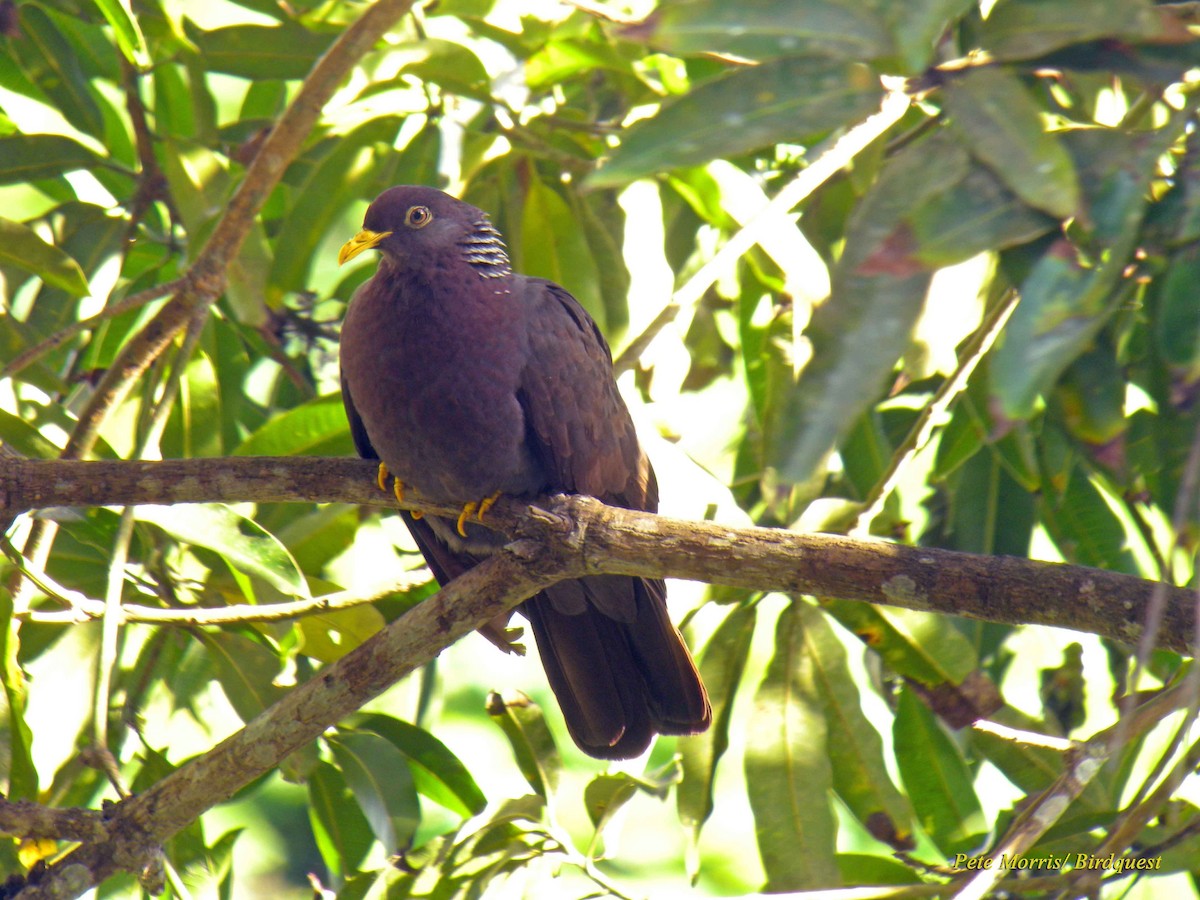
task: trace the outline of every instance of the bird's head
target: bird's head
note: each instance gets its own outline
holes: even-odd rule
[[[413,260],[427,259],[455,248],[463,260],[476,268],[485,276],[509,274],[508,260],[501,237],[491,225],[485,213],[436,189],[420,186],[398,186],[383,192],[370,205],[364,218],[363,229],[344,245],[339,252],[339,264],[343,264],[368,249],[377,248],[394,264],[405,267]]]

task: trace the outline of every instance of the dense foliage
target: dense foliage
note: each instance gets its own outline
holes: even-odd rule
[[[437,185],[490,212],[520,271],[561,281],[601,323],[663,484],[664,510],[683,517],[878,536],[919,545],[1062,560],[1187,585],[1194,577],[1200,353],[1200,206],[1195,79],[1200,50],[1183,5],[1134,0],[754,0],[663,0],[658,7],[440,0],[412,12],[357,61],[260,208],[254,207],[215,304],[199,303],[175,339],[147,353],[129,390],[95,406],[217,229],[248,169],[320,56],[371,4],[322,0],[200,2],[40,0],[0,5],[0,454],[55,458],[89,420],[99,431],[70,446],[109,459],[354,453],[337,391],[336,322],[371,264],[340,270],[335,259],[373,195],[398,182]],[[671,589],[714,700],[715,725],[704,737],[660,741],[646,761],[604,773],[570,747],[535,662],[505,658],[474,636],[175,837],[165,849],[165,881],[172,896],[307,896],[306,872],[336,897],[641,895],[696,881],[711,894],[946,882],[969,874],[954,861],[1000,849],[1019,815],[1078,762],[1078,741],[1112,734],[1123,694],[1156,691],[1190,672],[1178,655],[1159,650],[1138,664],[1130,645],[1018,623],[982,623],[819,597],[784,597],[678,584]],[[154,784],[432,592],[397,519],[342,504],[56,509],[5,524],[6,582],[1,609],[5,796],[87,808]],[[1125,725],[1113,756],[1020,860],[1050,859],[1026,891],[1196,897],[1200,872],[1200,798],[1186,700]],[[205,624],[204,612],[329,594],[340,589],[365,602],[292,620]],[[19,873],[70,843],[0,844],[0,871]],[[180,611],[169,625],[104,618],[119,603]],[[1159,861],[1145,872],[1085,868],[1109,856]],[[368,603],[380,579],[400,575],[409,587]],[[131,873],[108,881],[103,897],[139,892]],[[754,218],[782,190],[793,202]]]

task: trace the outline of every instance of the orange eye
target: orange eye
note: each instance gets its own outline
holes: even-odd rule
[[[405,219],[405,224],[411,228],[421,228],[428,224],[433,219],[433,215],[430,209],[425,206],[414,206],[408,209]]]

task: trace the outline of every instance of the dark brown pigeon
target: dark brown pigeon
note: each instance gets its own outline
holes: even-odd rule
[[[434,575],[442,585],[503,545],[503,536],[478,524],[494,496],[578,492],[627,509],[657,510],[657,481],[615,384],[609,348],[591,317],[567,291],[553,282],[512,273],[502,238],[482,211],[430,187],[402,186],[387,190],[368,207],[363,229],[340,250],[340,264],[371,248],[382,251],[378,271],[353,297],[342,328],[340,353],[343,399],[357,450],[365,458],[381,460],[381,484],[386,473],[430,498],[467,505],[458,520],[401,513]],[[624,759],[642,754],[656,734],[694,734],[710,726],[711,708],[689,650],[667,614],[663,581],[623,576],[594,576],[556,584],[519,607],[531,625],[542,662],[573,739],[584,752],[597,758]]]

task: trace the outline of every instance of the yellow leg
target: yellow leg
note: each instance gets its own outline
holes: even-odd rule
[[[385,463],[381,461],[378,468],[377,483],[381,490],[387,491],[386,482],[390,474]],[[405,494],[406,486],[399,478],[393,478],[393,493],[399,503],[403,503]],[[418,510],[411,510],[410,513],[414,519],[420,519],[424,514]]]
[[[502,492],[498,491],[492,495],[480,501],[467,503],[463,508],[457,520],[457,531],[461,536],[466,537],[465,524],[469,518],[474,517],[476,521],[482,522],[484,516],[501,496]]]

